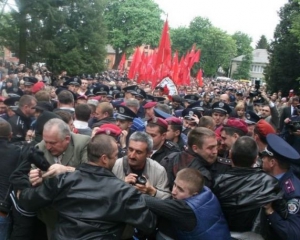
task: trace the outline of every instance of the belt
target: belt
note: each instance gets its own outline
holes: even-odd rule
[[[0,216],[3,217],[7,217],[8,213],[7,213],[0,211]]]

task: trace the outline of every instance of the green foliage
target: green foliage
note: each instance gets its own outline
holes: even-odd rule
[[[180,28],[172,29],[171,30],[170,35],[172,43],[172,48],[173,52],[178,51],[179,56],[182,56],[186,54],[187,50],[191,48],[194,42],[194,41],[190,33],[190,29],[185,27],[178,27]]]
[[[36,62],[46,62],[50,68],[53,67],[52,71],[58,71],[64,68],[71,74],[90,73],[98,72],[104,69],[104,61],[106,54],[105,50],[106,38],[106,31],[102,14],[105,6],[105,1],[101,0],[77,0],[76,2],[71,0],[58,1],[48,0],[34,0],[30,1],[20,0],[16,2],[17,10],[12,10],[9,17],[6,18],[6,24],[0,26],[0,31],[9,33],[3,37],[5,46],[16,52],[20,59],[20,62],[30,64]]]
[[[252,43],[252,38],[246,34],[239,31],[233,34],[232,37],[236,42],[237,48],[237,53],[236,57],[241,55],[245,55],[251,49],[252,52],[251,41]]]
[[[267,40],[265,35],[262,35],[260,39],[257,43],[256,45],[256,49],[268,49],[269,45],[268,41]]]
[[[269,50],[270,54],[270,60],[269,64],[265,70],[266,81],[270,91],[275,91],[282,90],[285,95],[289,94],[288,93],[289,89],[299,90],[299,82],[295,80],[300,77],[300,53],[300,46],[295,43],[299,43],[299,37],[295,36],[296,35],[290,31],[293,25],[293,21],[296,15],[300,13],[300,8],[298,3],[291,0],[285,6],[281,8],[279,13],[280,19],[280,23],[278,24],[274,33],[274,41],[271,42]]]
[[[253,50],[251,46],[252,41],[251,37],[244,33],[240,32],[236,32],[232,37],[236,41],[237,49],[237,56],[239,56],[243,55],[243,56],[242,60],[237,69],[232,75],[233,80],[234,79],[249,79],[250,77],[250,69],[253,58],[252,52]]]
[[[116,52],[116,56],[115,67],[117,67],[123,53],[132,53],[134,48],[143,44],[154,46],[158,46],[163,24],[163,22],[160,17],[162,11],[154,1],[150,0],[111,0],[108,4],[105,10],[104,15],[108,31],[108,43],[113,46]]]

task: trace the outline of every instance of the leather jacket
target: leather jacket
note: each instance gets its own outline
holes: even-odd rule
[[[263,170],[256,168],[247,168],[233,167],[225,173],[218,176],[215,179],[214,185],[212,189],[219,200],[224,214],[228,223],[230,231],[237,231],[241,232],[246,231],[251,231],[253,224],[259,213],[261,207],[267,204],[267,203],[282,199],[283,195],[277,179],[267,174]]]
[[[32,121],[30,117],[25,116],[23,112],[18,108],[15,112],[16,114],[9,118],[8,121],[11,125],[13,134],[12,140],[10,141],[14,142],[25,141],[26,134],[29,129],[30,129],[30,125]]]
[[[156,217],[146,206],[145,202],[140,193],[134,188],[118,178],[109,170],[101,167],[84,163],[78,167],[76,171],[71,173],[67,173],[51,178],[46,179],[41,186],[34,188],[27,188],[21,191],[19,202],[21,207],[28,211],[35,211],[40,208],[51,205],[58,211],[59,217],[52,238],[58,240],[63,239],[120,239],[125,224],[129,224],[149,234],[155,228],[156,222]]]

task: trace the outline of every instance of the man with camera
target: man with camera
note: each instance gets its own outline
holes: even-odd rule
[[[132,185],[138,190],[143,193],[148,195],[153,196],[164,199],[170,197],[170,193],[168,189],[168,181],[166,172],[164,168],[158,163],[150,158],[149,158],[152,152],[153,145],[153,141],[150,135],[144,132],[135,132],[130,136],[127,151],[127,156],[126,156],[117,160],[113,169],[113,173],[119,178]]]

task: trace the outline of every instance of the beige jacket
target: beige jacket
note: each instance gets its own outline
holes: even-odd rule
[[[161,199],[165,199],[170,197],[171,196],[170,192],[168,188],[168,181],[167,174],[163,166],[162,166],[157,162],[149,158],[147,158],[145,167],[143,173],[143,174],[148,180],[151,185],[157,189],[156,197]],[[125,180],[125,176],[132,172],[128,165],[124,167],[124,165],[123,158],[118,158],[112,170],[115,175],[120,179]],[[127,163],[126,161],[125,164]]]

